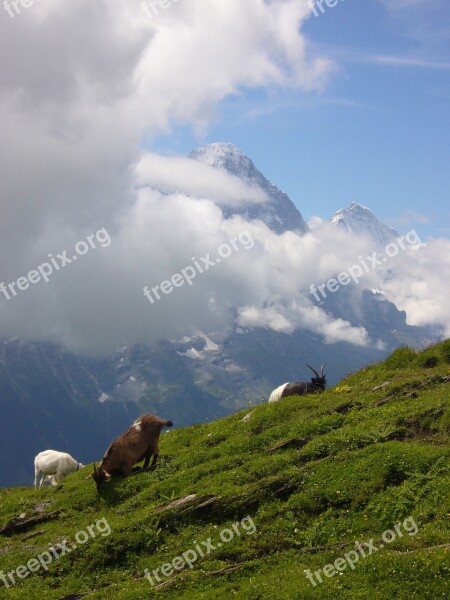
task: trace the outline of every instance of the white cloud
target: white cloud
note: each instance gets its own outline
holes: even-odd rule
[[[3,335],[17,335],[61,341],[76,351],[99,351],[112,350],[125,342],[145,342],[191,334],[197,330],[224,331],[233,325],[236,312],[240,326],[263,326],[279,331],[292,331],[299,327],[307,327],[323,335],[327,341],[347,340],[359,344],[369,343],[365,332],[342,321],[335,321],[311,302],[308,285],[318,276],[328,277],[339,263],[348,264],[356,247],[363,251],[368,242],[355,240],[356,245],[331,261],[336,245],[341,245],[344,234],[329,225],[322,226],[320,235],[274,234],[262,221],[249,223],[238,217],[226,220],[218,206],[210,200],[186,196],[180,193],[164,194],[144,186],[143,170],[138,168],[140,185],[136,191],[136,201],[125,209],[109,231],[112,241],[110,246],[93,250],[78,262],[55,274],[49,283],[32,286],[7,302],[0,303],[0,322]],[[218,247],[244,231],[254,240],[254,246],[247,250],[242,246],[225,261],[197,277],[192,288],[186,285],[152,305],[143,295],[143,286],[156,286],[209,252],[212,258],[217,257]],[[49,247],[43,241],[35,248],[36,253],[23,270],[15,273],[15,278],[23,275],[46,259]],[[49,248],[53,253],[72,247],[79,240],[66,230],[60,232],[58,243]],[[196,161],[187,161],[196,173]],[[185,171],[187,185],[191,180],[190,174]]]
[[[13,19],[0,18],[0,52],[9,58],[2,62],[0,108],[2,182],[0,235],[14,256],[26,251],[27,239],[43,234],[49,220],[58,219],[78,229],[100,221],[109,221],[121,209],[131,184],[130,168],[139,155],[139,143],[143,136],[167,132],[178,124],[188,124],[200,130],[209,123],[222,100],[247,88],[274,86],[290,86],[305,90],[322,88],[331,67],[331,62],[311,58],[299,29],[309,11],[306,0],[292,0],[267,3],[263,0],[208,0],[192,0],[181,2],[162,12],[155,25],[150,24],[138,0],[81,0],[62,4],[56,0],[46,0],[34,4]],[[17,234],[23,232],[23,244]]]
[[[314,46],[316,51],[321,53],[323,57],[331,57],[343,63],[370,65],[395,68],[419,68],[446,71],[450,69],[450,62],[446,61],[447,55],[431,58],[426,50],[415,50],[414,52],[402,53],[381,54],[374,51],[340,45],[334,45],[321,43]],[[347,105],[351,106],[352,102],[344,101]],[[354,103],[357,107],[363,106]]]
[[[450,311],[448,299],[450,295],[450,240],[442,238],[429,241],[426,247],[422,247],[411,254],[400,254],[396,260],[389,278],[382,284],[382,289],[386,296],[402,310],[406,311],[408,323],[412,325],[442,325],[445,335],[450,337]]]
[[[167,157],[150,153],[146,153],[138,164],[137,173],[137,185],[148,185],[163,192],[170,193],[181,191],[198,198],[207,198],[222,206],[237,206],[243,203],[263,203],[268,200],[266,193],[256,185],[247,184],[239,178],[226,172],[207,165],[193,159],[181,157]]]
[[[54,276],[49,283],[36,284],[9,301],[0,298],[0,335],[58,341],[77,351],[108,351],[123,343],[168,338],[198,331],[225,330],[237,320],[285,331],[305,326],[325,336],[328,341],[349,340],[361,345],[368,342],[365,331],[330,317],[310,301],[309,283],[323,281],[354,262],[354,256],[368,251],[367,241],[355,239],[350,248],[340,233],[325,223],[303,238],[290,232],[277,237],[262,223],[249,224],[238,218],[225,221],[218,204],[234,205],[240,197],[253,202],[265,201],[260,191],[188,159],[142,155],[141,142],[185,124],[199,130],[206,128],[224,99],[253,88],[321,90],[333,68],[329,61],[312,57],[300,29],[310,10],[308,0],[265,1],[261,0],[188,0],[175,4],[150,23],[138,0],[79,0],[69,3],[41,0],[11,19],[5,14],[0,21],[0,51],[2,55],[0,109],[2,183],[0,233],[0,281],[11,282],[63,250],[104,226],[113,240],[108,248],[98,248]],[[255,241],[254,249],[237,253],[195,281],[195,285],[177,290],[153,306],[144,298],[143,285],[157,285],[190,263],[192,258],[203,256],[247,228]]]
[[[427,224],[431,221],[430,217],[415,211],[408,211],[403,213],[394,219],[391,219],[387,222],[391,225],[411,225],[415,223],[423,224]]]
[[[448,57],[448,52],[445,46],[450,37],[447,0],[378,0],[384,7],[390,19],[390,28],[394,27],[402,37],[406,37],[419,45],[421,54],[430,55],[440,55],[444,61]]]
[[[136,191],[135,165],[140,161],[142,139],[169,132],[177,126],[186,124],[200,131],[209,124],[222,100],[252,88],[322,89],[332,63],[311,56],[300,28],[309,11],[306,0],[266,2],[262,0],[192,0],[176,3],[151,23],[138,0],[79,0],[65,4],[55,0],[41,0],[11,19],[5,11],[0,21],[0,51],[5,58],[0,69],[1,92],[0,97],[0,163],[2,167],[0,238],[0,281],[11,282],[45,260],[48,253],[61,251],[100,227],[106,227],[114,239],[113,245],[102,253],[94,253],[44,287],[26,291],[12,304],[0,304],[0,332],[16,330],[23,336],[48,337],[75,345],[111,345],[115,339],[163,335],[164,322],[141,326],[152,318],[147,311],[139,312],[141,285],[191,258],[191,242],[205,248],[216,247],[214,235],[220,235],[220,211],[209,201],[198,202],[175,194],[170,197]],[[260,192],[223,175],[215,175],[198,165],[189,169],[191,179],[184,177],[185,159],[176,159],[173,183],[194,195],[232,204],[242,192],[249,201],[261,201]],[[175,191],[169,184],[169,160],[152,156],[140,163],[159,167],[147,183],[160,183],[169,192]],[[182,316],[172,316],[168,307],[162,310],[167,322],[181,322]]]
[[[325,282],[372,253],[371,242],[365,237],[351,236],[327,222],[318,222],[314,230],[302,236],[292,232],[276,235],[261,221],[247,222],[240,217],[225,219],[217,203],[208,198],[167,191],[161,193],[148,185],[155,185],[155,164],[180,166],[176,184],[183,190],[196,185],[198,162],[175,158],[167,160],[144,155],[135,170],[136,187],[130,203],[117,213],[109,231],[113,241],[110,246],[93,250],[77,263],[54,275],[49,284],[39,284],[0,306],[0,324],[3,334],[58,341],[77,351],[109,351],[126,342],[144,342],[193,334],[197,331],[227,331],[231,326],[264,327],[288,333],[300,328],[306,328],[322,335],[327,342],[347,341],[359,345],[374,343],[363,329],[329,315],[317,305],[310,293],[310,284]],[[356,288],[352,301],[357,308],[363,288],[382,287],[387,268],[390,276],[383,289],[387,296],[406,309],[412,320],[418,324],[439,321],[445,317],[446,278],[441,275],[448,272],[448,242],[436,241],[425,250],[409,251],[399,255],[385,269],[367,273],[361,285]],[[192,287],[186,285],[151,305],[144,296],[143,287],[158,285],[208,253],[215,259],[219,247],[245,230],[254,242],[247,251],[242,246],[225,261],[197,277]],[[37,241],[21,272],[14,271],[14,278],[23,275],[46,259],[48,251],[55,253],[76,244],[75,232],[68,226],[57,231],[50,229],[51,247],[47,239]],[[217,176],[206,177],[206,185],[211,197],[222,198],[228,180],[223,180],[219,170]],[[434,268],[431,259],[437,252],[441,257]],[[163,172],[159,181],[167,181],[167,173]]]

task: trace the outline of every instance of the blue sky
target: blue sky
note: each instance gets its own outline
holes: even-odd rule
[[[152,148],[165,153],[187,153],[192,147],[214,141],[229,141],[239,146],[272,181],[289,194],[307,220],[314,214],[327,218],[335,211],[355,201],[370,207],[378,217],[401,231],[416,229],[422,237],[449,236],[450,123],[448,106],[450,102],[450,5],[447,0],[358,0],[342,0],[333,8],[326,8],[324,14],[309,19],[302,29],[309,42],[312,56],[322,55],[335,61],[335,71],[322,92],[268,91],[243,90],[241,94],[224,102],[209,129],[200,137],[185,127],[158,139]]]

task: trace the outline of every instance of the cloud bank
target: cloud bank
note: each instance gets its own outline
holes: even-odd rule
[[[247,223],[240,217],[225,220],[220,206],[237,207],[239,201],[265,203],[265,193],[230,176],[186,158],[160,156],[142,151],[143,141],[185,125],[204,132],[226,98],[252,89],[295,88],[308,92],[322,90],[334,68],[331,62],[311,56],[301,26],[311,11],[307,0],[266,1],[262,0],[187,0],[174,4],[150,21],[138,1],[79,0],[75,3],[41,0],[11,19],[6,12],[0,19],[0,52],[9,59],[2,62],[0,105],[0,162],[2,170],[0,237],[0,282],[13,282],[56,254],[75,247],[76,242],[104,227],[111,237],[111,245],[95,250],[56,274],[48,283],[39,282],[10,300],[0,297],[0,336],[54,341],[80,352],[109,352],[123,344],[177,337],[201,330],[225,332],[233,327],[265,327],[287,332],[306,326],[332,342],[345,339],[359,345],[369,343],[366,331],[331,317],[310,301],[309,286],[354,263],[355,255],[370,251],[368,240],[356,239],[350,247],[336,230],[324,223],[303,237],[290,233],[276,235],[260,222]],[[153,306],[148,303],[142,289],[169,278],[194,258],[215,253],[220,245],[247,230],[255,242],[251,251],[241,251],[197,279],[193,287],[183,287]],[[391,283],[388,292],[415,311],[413,318],[419,321],[428,313],[426,297],[436,292],[437,280],[407,296],[400,286]],[[442,319],[444,310],[435,309],[432,318]],[[425,254],[419,276],[426,276]]]

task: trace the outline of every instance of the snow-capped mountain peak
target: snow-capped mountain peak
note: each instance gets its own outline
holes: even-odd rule
[[[212,143],[200,148],[195,149],[190,153],[190,157],[210,166],[222,169],[240,177],[250,177],[255,174],[256,169],[253,163],[241,150],[231,143],[220,142]]]
[[[227,218],[238,214],[249,220],[257,219],[266,223],[276,234],[294,230],[302,232],[307,232],[308,228],[302,216],[289,197],[268,180],[255,166],[252,160],[233,144],[222,142],[216,142],[191,151],[189,157],[199,161],[209,166],[223,170],[232,175],[238,177],[248,184],[257,186],[265,192],[270,201],[260,204],[249,204],[244,202],[238,209],[221,208]]]
[[[337,212],[331,217],[330,222],[350,233],[358,235],[363,234],[367,234],[372,238],[378,249],[383,249],[390,243],[396,240],[400,236],[395,230],[378,220],[371,210],[355,202],[353,202],[348,208],[342,209]]]

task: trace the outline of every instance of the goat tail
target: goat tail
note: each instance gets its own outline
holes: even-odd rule
[[[274,390],[271,394],[269,398],[269,403],[273,403],[278,401],[283,397],[283,393],[288,383],[285,383]]]

